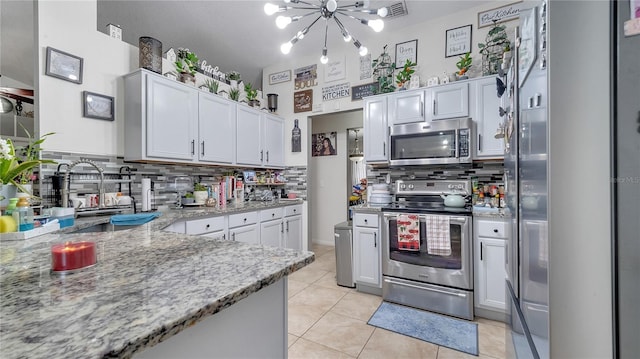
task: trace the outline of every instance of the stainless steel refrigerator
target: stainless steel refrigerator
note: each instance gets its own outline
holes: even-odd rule
[[[614,302],[614,342],[615,358],[634,358],[640,355],[640,314],[637,298],[640,298],[640,284],[638,269],[640,265],[640,79],[640,34],[625,33],[625,21],[628,30],[632,29],[631,22],[640,27],[640,0],[612,1],[613,27],[612,81],[613,129],[613,192],[614,258],[614,283],[615,287]]]
[[[546,2],[528,2],[533,7],[520,11],[520,22],[516,30],[516,50],[506,77],[506,96],[503,102],[507,114],[505,130],[508,143],[505,155],[506,202],[511,220],[511,236],[507,245],[506,281],[508,302],[507,309],[510,328],[506,340],[508,357],[523,358],[549,358],[549,335],[548,224],[548,125],[547,30],[548,14]]]

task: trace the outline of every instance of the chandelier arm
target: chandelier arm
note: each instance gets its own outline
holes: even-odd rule
[[[360,10],[345,8],[340,7],[339,6],[338,11],[346,11],[351,12],[362,13],[372,15],[377,15],[377,13],[378,9],[374,9]]]
[[[303,1],[299,1],[295,3],[300,3],[308,5],[313,7],[317,9],[318,8],[320,8],[320,6],[318,6],[318,5]]]
[[[335,20],[343,35],[344,36],[348,35],[352,36],[350,33],[343,24],[338,18],[338,17],[334,15],[333,18]]]
[[[324,48],[326,48],[327,44],[328,25],[328,20],[327,22],[325,18],[325,33],[324,44]]]
[[[284,11],[291,10],[312,10],[316,11],[321,8],[317,7],[290,7]]]

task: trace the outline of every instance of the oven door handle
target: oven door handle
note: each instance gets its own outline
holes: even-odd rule
[[[391,280],[392,279],[385,278],[384,280],[386,283],[399,285],[417,289],[430,291],[439,293],[444,294],[461,297],[465,297],[468,295],[464,293],[459,293],[447,291],[448,290],[437,289],[429,287],[425,287],[411,284],[407,283],[399,282]]]
[[[449,216],[450,222],[463,225],[467,222],[470,217]],[[395,213],[383,213],[383,217],[386,219],[395,218],[397,218],[398,214],[398,213],[393,212]],[[425,215],[420,215],[420,217],[425,217]]]

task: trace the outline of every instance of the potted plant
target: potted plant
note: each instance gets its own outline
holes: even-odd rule
[[[194,194],[191,192],[187,192],[182,199],[182,204],[193,204],[195,201]]]
[[[247,83],[244,87],[245,92],[248,103],[249,106],[254,107],[258,107],[260,106],[260,102],[257,98],[258,89],[253,89],[251,84]]]
[[[232,71],[227,74],[227,78],[230,82],[231,87],[237,87],[239,82],[241,81],[241,77],[239,73],[236,71]]]
[[[210,92],[214,94],[218,94],[219,84],[216,80],[212,79],[207,79],[204,84]]]
[[[503,25],[499,25],[494,21],[493,27],[489,30],[484,43],[478,43],[479,52],[482,56],[482,75],[489,75],[498,73],[505,52],[510,51],[510,41],[505,30],[507,26]]]
[[[240,93],[239,89],[235,87],[231,87],[228,92],[227,92],[230,99],[236,101],[240,100],[239,99]]]
[[[469,69],[472,65],[472,59],[470,55],[470,53],[466,53],[464,56],[460,56],[460,60],[456,63],[457,68],[460,69],[456,72],[456,76],[458,80],[461,80],[468,79],[467,73]]]
[[[208,196],[207,186],[201,183],[197,183],[194,185],[194,189],[193,196],[194,194],[195,203],[202,204],[204,204]]]
[[[180,74],[179,78],[181,82],[190,84],[195,86],[195,75],[197,67],[198,62],[198,58],[196,54],[188,50],[190,49],[178,48],[177,61],[173,64],[175,64],[176,69]]]
[[[378,84],[378,88],[374,90],[375,94],[383,93],[387,93],[395,91],[395,87],[393,84],[393,74],[395,66],[395,63],[391,61],[391,57],[387,52],[387,45],[383,46],[383,51],[378,58],[372,61],[372,67],[374,78]]]
[[[20,148],[16,149],[11,139],[4,139],[0,138],[0,206],[6,206],[8,203],[8,199],[16,196],[17,188],[23,192],[30,193],[24,186],[33,178],[33,170],[41,164],[49,163],[55,165],[56,161],[39,159],[40,144],[44,141],[45,137],[53,133],[49,133],[36,140],[30,140],[28,145],[24,148]]]
[[[401,71],[397,74],[396,79],[396,83],[398,86],[399,90],[406,90],[405,85],[411,80],[411,75],[415,72],[414,68],[416,65],[416,63],[413,63],[411,60],[407,59]]]

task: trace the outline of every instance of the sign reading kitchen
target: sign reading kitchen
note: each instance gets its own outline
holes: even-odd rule
[[[329,101],[341,98],[350,96],[350,83],[345,83],[334,85],[322,88],[323,101]]]

